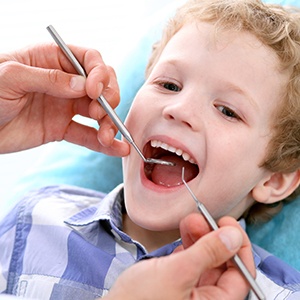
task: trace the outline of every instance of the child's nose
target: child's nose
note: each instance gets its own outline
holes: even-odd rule
[[[192,101],[185,101],[181,99],[182,100],[174,101],[168,103],[163,110],[163,116],[164,118],[173,122],[179,124],[186,126],[190,128],[194,131],[198,130],[200,126],[201,128],[200,121],[200,116],[196,114],[198,114],[199,107],[197,108],[193,105]]]

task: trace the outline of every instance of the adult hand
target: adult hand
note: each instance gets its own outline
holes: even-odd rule
[[[129,153],[129,145],[124,142],[114,139],[117,129],[96,100],[101,93],[105,96],[112,106],[116,107],[119,102],[119,91],[114,70],[103,63],[101,56],[97,51],[73,46],[69,47],[85,69],[88,75],[87,79],[77,75],[73,67],[59,48],[53,44],[44,44],[31,47],[5,55],[0,55],[0,153],[7,153],[30,148],[54,141],[66,140],[110,155],[124,156]],[[93,128],[76,123],[71,119],[77,114],[96,119],[101,126],[99,131]]]
[[[254,275],[255,271],[251,250],[251,246],[246,234],[242,230],[234,219],[227,217],[220,220],[219,225],[222,227],[216,231],[211,232],[209,227],[201,215],[189,215],[181,224],[181,233],[183,240],[183,244],[186,249],[178,249],[175,254],[160,258],[155,258],[140,262],[126,270],[118,279],[105,299],[166,299],[199,299],[203,300],[214,299],[231,300],[244,299],[247,295],[249,291],[249,285],[239,271],[230,260],[233,255],[239,251],[239,255],[252,274]]]

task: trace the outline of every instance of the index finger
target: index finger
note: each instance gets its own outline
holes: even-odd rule
[[[101,55],[97,50],[93,49],[89,49],[78,47],[72,46],[68,46],[73,53],[81,65],[84,69],[87,75],[87,90],[88,96],[92,99],[97,99],[102,91],[103,88],[106,89],[109,85],[118,90],[118,85],[115,83],[117,82],[116,77],[111,67],[107,66],[104,62]],[[98,85],[101,83],[101,86]]]

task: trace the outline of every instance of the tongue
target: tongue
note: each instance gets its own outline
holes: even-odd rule
[[[177,186],[183,184],[182,179],[182,169],[184,166],[185,181],[188,181],[194,178],[198,173],[198,167],[195,165],[187,161],[185,161],[181,158],[177,156],[163,156],[165,157],[160,157],[160,159],[172,162],[176,164],[175,166],[171,166],[156,164],[154,165],[152,173],[152,181],[156,184],[165,186],[170,187]]]

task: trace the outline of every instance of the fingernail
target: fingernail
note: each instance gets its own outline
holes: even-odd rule
[[[82,76],[73,76],[70,81],[70,85],[71,89],[73,89],[75,91],[81,91],[85,89],[85,81],[86,81],[84,77]]]
[[[221,232],[220,232],[219,236],[221,240],[228,250],[232,251],[235,250],[241,246],[242,242],[242,236],[241,232],[237,229],[228,227],[229,228],[222,228]]]

